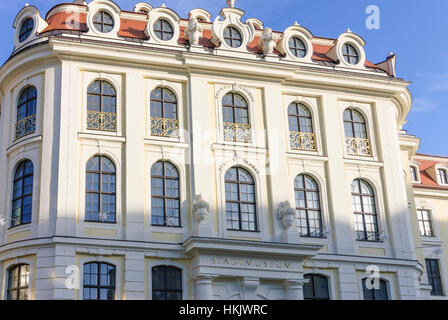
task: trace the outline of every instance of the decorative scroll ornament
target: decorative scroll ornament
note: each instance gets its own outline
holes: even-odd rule
[[[186,29],[185,30],[185,39],[189,41],[190,45],[198,45],[201,34],[203,30],[202,26],[199,23],[197,18],[196,17],[192,17],[189,21],[189,23]]]
[[[227,8],[223,8],[221,12],[221,16],[216,17],[213,23],[212,30],[212,34],[213,36],[211,40],[215,46],[220,46],[220,45],[224,38],[223,33],[226,27],[231,26],[236,27],[242,34],[242,45],[238,48],[231,48],[234,50],[243,52],[247,51],[247,44],[253,40],[255,36],[255,28],[251,21],[244,23],[241,20],[245,12],[234,7],[235,1],[230,0],[228,1],[229,7]],[[219,19],[223,18],[223,20]]]
[[[370,140],[365,138],[358,138],[346,137],[345,140],[345,144],[347,153],[351,155],[366,156],[371,156],[372,154],[371,149]]]
[[[259,45],[265,55],[272,54],[277,41],[275,36],[273,33],[271,28],[267,27],[263,29],[263,33],[261,39],[260,37],[260,41]]]
[[[308,133],[296,132],[290,131],[290,145],[291,149],[309,151],[317,151],[315,135],[314,133]]]
[[[117,114],[115,113],[106,112],[88,111],[87,114],[87,128],[92,130],[96,130],[113,132],[117,131]]]
[[[193,213],[198,223],[200,223],[207,217],[210,208],[208,202],[207,202],[203,199],[202,195],[196,195],[195,198],[193,205]]]
[[[285,201],[285,202],[280,203],[278,210],[278,218],[282,220],[283,225],[285,229],[289,229],[290,228],[294,225],[295,219],[295,211],[291,206],[290,202],[289,201]]]
[[[36,115],[34,114],[17,122],[15,128],[15,139],[18,139],[24,136],[35,132],[36,128]]]

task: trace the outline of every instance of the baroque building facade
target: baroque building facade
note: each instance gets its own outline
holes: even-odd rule
[[[230,0],[215,19],[205,9],[193,9],[185,20],[169,8],[140,3],[127,12],[110,0],[92,0],[56,5],[44,18],[34,6],[24,6],[15,19],[15,51],[0,70],[1,105],[0,128],[0,299],[14,299],[422,299],[429,298],[435,277],[426,277],[423,250],[416,249],[417,213],[413,204],[413,192],[424,198],[424,192],[410,181],[409,161],[420,162],[415,154],[416,139],[401,130],[412,103],[407,81],[396,77],[394,54],[376,65],[366,59],[363,39],[348,29],[336,39],[318,37],[296,22],[283,32],[273,31],[257,19],[243,19],[245,13]]]

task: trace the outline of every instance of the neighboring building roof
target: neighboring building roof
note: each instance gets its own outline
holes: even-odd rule
[[[438,184],[437,180],[435,180],[428,174],[427,170],[433,167],[438,164],[448,165],[448,157],[435,156],[417,153],[413,160],[419,163],[419,171],[420,179],[421,183],[413,183],[414,188],[420,188],[442,190],[448,190],[448,186],[442,186]]]
[[[78,12],[56,11],[47,18],[48,27],[43,30],[41,34],[52,31],[68,31],[87,32],[87,13],[83,12]],[[144,40],[148,39],[145,30],[147,21],[135,20],[129,18],[123,19],[122,17],[118,35],[120,37]],[[313,43],[313,51],[312,60],[327,62],[331,64],[336,64],[337,62],[330,58],[327,54],[333,47],[333,45],[326,45]],[[200,44],[207,48],[213,48],[216,46],[211,42],[212,36],[212,31],[204,27],[203,36],[200,40]],[[258,45],[260,37],[256,36],[252,42],[248,46],[248,51],[255,53],[260,53],[262,52]],[[367,60],[366,59],[365,66],[391,75],[389,71]],[[178,44],[187,44],[184,34],[185,26],[180,26],[180,36],[178,40]],[[318,39],[324,39],[335,42],[336,39],[318,37],[314,37]],[[211,24],[207,22],[202,22],[204,26]],[[276,49],[274,53],[281,55]],[[279,35],[282,35],[282,32],[275,32]],[[77,4],[79,7],[84,5]],[[62,4],[55,7],[61,6]]]

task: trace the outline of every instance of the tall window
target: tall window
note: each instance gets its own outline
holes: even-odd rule
[[[349,108],[344,111],[344,122],[345,136],[353,138],[360,138],[367,139],[366,122],[363,116],[357,111],[353,109]]]
[[[368,138],[366,126],[366,122],[363,116],[357,111],[351,108],[349,108],[344,111],[343,117],[344,119],[345,143],[346,150],[348,154],[367,156],[371,156],[371,149],[370,142]]]
[[[352,202],[355,220],[356,240],[369,241],[380,241],[379,237],[377,217],[374,192],[371,186],[366,181],[359,179],[357,179],[352,182],[351,188],[352,196]]]
[[[362,280],[362,283],[364,300],[389,300],[388,287],[387,281],[386,281],[382,279],[379,280],[379,287],[375,289],[375,283],[373,283],[372,282],[370,290],[367,286],[369,284],[367,283],[368,279],[366,278]]]
[[[15,172],[13,186],[12,214],[11,221],[11,227],[27,224],[32,222],[32,206],[33,186],[33,182],[34,168],[33,163],[29,160],[23,160],[18,166]]]
[[[232,92],[225,95],[222,101],[223,108],[224,138],[226,141],[241,142],[250,142],[250,135],[249,114],[247,101],[240,95]]]
[[[305,57],[307,52],[306,47],[302,40],[297,37],[291,37],[288,44],[289,46],[289,48],[294,56],[300,58],[301,58]]]
[[[412,182],[417,182],[419,181],[418,176],[418,172],[417,167],[413,166],[411,166],[410,169],[411,176]]]
[[[225,179],[226,203],[227,227],[229,230],[244,231],[257,231],[258,229],[257,225],[256,210],[255,185],[254,179],[249,172],[242,168],[238,167],[233,167],[226,172]]]
[[[241,47],[242,43],[242,36],[238,29],[234,27],[227,27],[224,31],[224,39],[228,46],[232,47],[233,48],[237,48]]]
[[[301,236],[308,237],[323,237],[322,228],[321,211],[319,191],[318,183],[311,177],[303,174],[296,177],[295,182],[296,217],[298,222],[298,226]]]
[[[448,184],[447,171],[448,170],[442,169],[438,169],[437,172],[437,174],[440,184],[444,184],[444,185]]]
[[[98,155],[90,159],[87,164],[86,177],[86,221],[90,222],[115,223],[116,219],[116,171],[115,166],[111,160],[104,156]]]
[[[157,266],[152,268],[152,300],[182,300],[182,270],[174,267],[166,266]]]
[[[115,300],[116,272],[115,266],[107,263],[100,263],[95,262],[91,263],[84,264],[83,275],[83,300]]]
[[[87,124],[87,128],[93,130],[97,130],[115,132],[117,128],[116,99],[116,92],[112,85],[106,81],[98,80],[92,83],[88,88]]]
[[[431,216],[431,212],[427,210],[417,210],[418,220],[419,227],[421,236],[429,237],[433,237],[434,235],[433,226]]]
[[[178,119],[177,100],[175,95],[170,89],[159,87],[152,91],[150,99],[151,99],[150,105],[151,127],[151,135],[160,136],[165,136],[169,137],[178,136],[179,123]]]
[[[29,265],[25,264],[20,264],[12,267],[8,269],[8,279],[7,296],[7,300],[28,300],[29,278],[30,274],[29,269]]]
[[[330,300],[328,281],[327,277],[319,275],[313,274],[307,274],[303,276],[305,280],[308,280],[308,282],[304,284],[303,288],[304,294],[304,300]]]
[[[104,11],[100,11],[94,15],[93,22],[95,29],[96,29],[100,32],[104,33],[108,33],[112,31],[114,27],[114,21],[111,15],[108,13]]]
[[[34,19],[32,18],[27,18],[22,24],[20,29],[19,36],[19,42],[22,42],[26,40],[31,34],[34,28]]]
[[[23,89],[19,97],[17,108],[17,119],[15,131],[15,138],[18,139],[24,136],[35,132],[36,128],[36,113],[37,95],[37,91],[35,87],[30,86]]]
[[[439,260],[435,259],[425,259],[426,267],[427,274],[429,283],[432,286],[431,295],[436,296],[443,296],[444,292],[442,282],[439,265]]]
[[[180,208],[179,174],[175,166],[169,162],[165,161],[159,161],[153,165],[151,172],[151,187],[152,205],[151,218],[153,226],[181,227]]]
[[[359,55],[357,50],[352,45],[348,44],[344,44],[342,50],[343,56],[347,63],[354,65],[358,64],[359,60]]]
[[[316,151],[316,145],[315,136],[313,132],[312,117],[310,112],[307,107],[300,103],[295,102],[289,105],[288,110],[288,117],[290,136],[290,144],[291,148],[301,150]]]
[[[172,25],[167,20],[163,19],[159,19],[154,25],[153,30],[154,28],[154,32],[159,39],[163,41],[167,41],[172,39],[174,35],[174,31]]]

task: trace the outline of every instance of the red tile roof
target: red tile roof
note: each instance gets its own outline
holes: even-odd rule
[[[420,179],[421,183],[413,183],[414,187],[419,188],[435,189],[442,190],[447,190],[448,192],[448,187],[440,186],[437,181],[436,181],[425,171],[428,169],[432,167],[437,164],[441,163],[440,161],[426,160],[421,159],[416,157],[415,161],[417,161],[420,165],[419,164],[419,169]],[[448,163],[448,158],[444,158],[447,160],[444,164]]]
[[[57,12],[49,17],[47,21],[48,27],[43,30],[42,33],[58,30],[69,30],[85,32],[87,31],[86,19],[87,13],[62,12]],[[148,38],[145,33],[146,21],[127,19],[121,19],[120,29],[118,35],[121,37],[133,38],[146,40]],[[337,63],[326,54],[334,47],[331,45],[314,44],[314,42],[312,59],[318,61],[323,61],[333,63]],[[213,48],[216,46],[211,42],[212,36],[212,32],[209,30],[204,30],[199,42],[203,46],[209,48]],[[250,52],[258,54],[262,52],[258,45],[259,37],[255,37],[247,47]],[[180,27],[180,36],[178,40],[178,44],[187,44],[184,35],[184,31],[185,27]],[[366,60],[365,65],[367,67],[387,71],[377,65]],[[280,55],[280,51],[274,50],[276,54]]]

